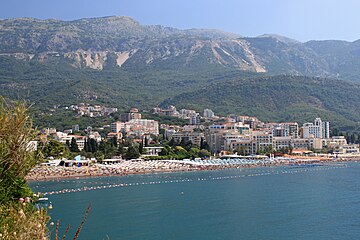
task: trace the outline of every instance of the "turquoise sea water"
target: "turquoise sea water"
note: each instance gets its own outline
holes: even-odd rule
[[[82,220],[88,204],[92,203],[92,209],[81,233],[79,239],[195,239],[203,240],[220,239],[317,239],[360,239],[360,163],[348,163],[344,165],[308,167],[271,167],[251,169],[236,169],[217,171],[153,174],[118,177],[90,178],[71,180],[30,183],[34,191],[46,192],[72,188],[75,192],[49,195],[54,208],[50,212],[53,221],[60,220],[60,235],[64,233],[67,223],[71,225],[70,235],[66,239],[71,239]],[[85,191],[78,191],[83,187],[87,187]]]

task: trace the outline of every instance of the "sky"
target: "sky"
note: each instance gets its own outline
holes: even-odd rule
[[[233,0],[54,0],[0,0],[0,19],[27,17],[46,19],[50,18],[54,19],[71,20],[82,18],[112,16],[130,16],[144,25],[160,25],[184,29],[197,28],[220,29],[225,31],[237,33],[243,36],[252,37],[264,34],[277,34],[292,38],[300,41],[334,39],[352,41],[360,39],[360,31],[357,30],[360,24],[360,0],[354,0]]]

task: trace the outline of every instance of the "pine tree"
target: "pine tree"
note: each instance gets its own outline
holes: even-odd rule
[[[148,147],[148,140],[146,136],[145,137],[144,142],[144,146],[147,147]]]
[[[180,147],[181,145],[184,149],[186,147],[187,143],[188,142],[184,139],[186,138],[182,138],[180,142]]]
[[[200,149],[204,149],[204,140],[205,139],[201,138],[200,145]]]
[[[85,139],[84,142],[84,149],[82,149],[86,152],[89,152],[88,144],[88,140],[90,139]]]
[[[142,154],[144,153],[144,149],[142,141],[139,145],[139,153]]]
[[[128,159],[134,159],[139,157],[140,155],[139,151],[136,147],[132,146],[128,147],[128,149],[125,155],[125,158]]]
[[[118,141],[116,137],[111,138],[111,141],[110,141],[113,147],[114,146],[116,149],[118,146]]]
[[[92,152],[91,145],[90,141],[91,143],[91,139],[88,138],[87,141],[87,152]]]
[[[173,138],[169,141],[168,145],[172,147],[174,147],[176,144]]]
[[[68,140],[66,140],[66,145],[69,149],[70,147],[70,141]]]
[[[94,139],[90,139],[89,142],[89,148],[90,152],[94,153],[97,152],[98,148],[98,144],[96,140]]]
[[[70,151],[73,152],[79,152],[79,149],[75,138],[72,138],[70,144]]]
[[[122,144],[121,142],[118,146],[117,150],[116,151],[116,155],[121,156],[119,155],[123,156],[126,152],[124,148],[123,142]]]
[[[204,145],[203,148],[204,149],[208,151],[210,151],[210,147],[206,141],[202,144]]]

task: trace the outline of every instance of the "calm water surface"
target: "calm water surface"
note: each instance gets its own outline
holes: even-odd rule
[[[64,233],[67,224],[71,225],[71,235],[73,236],[84,215],[88,204],[92,203],[92,208],[79,239],[175,239],[197,239],[201,240],[222,239],[265,239],[269,240],[294,239],[360,239],[360,163],[347,163],[346,165],[309,167],[272,167],[252,169],[236,169],[217,171],[155,174],[97,178],[31,183],[33,190],[42,192],[55,191],[63,189],[77,189],[84,187],[108,186],[108,188],[88,191],[82,191],[48,196],[55,207],[50,212],[53,221],[60,220],[60,233]]]

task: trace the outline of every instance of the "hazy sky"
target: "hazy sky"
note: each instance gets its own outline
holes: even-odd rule
[[[158,24],[182,29],[195,28],[214,28],[237,33],[246,36],[255,36],[267,33],[273,33],[282,35],[302,41],[313,39],[336,39],[352,41],[360,39],[360,32],[358,28],[360,24],[360,0],[0,0],[0,18],[30,17],[43,19],[50,18],[69,20],[90,17],[97,17],[117,15],[133,17],[142,24]]]

